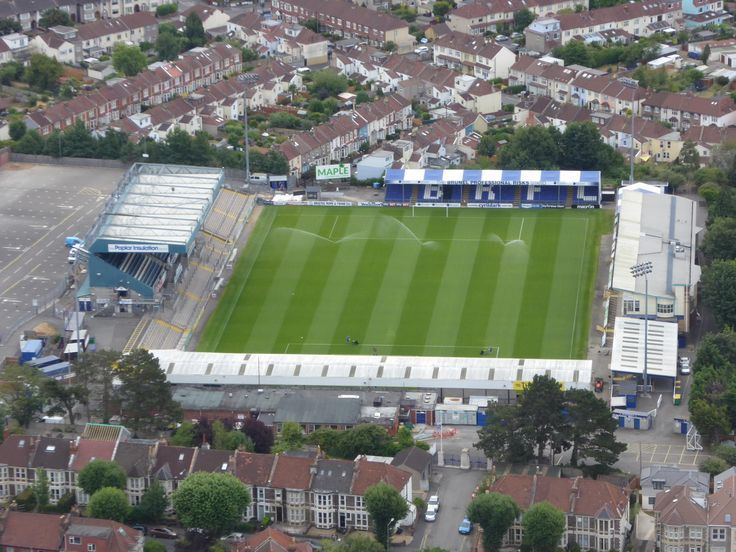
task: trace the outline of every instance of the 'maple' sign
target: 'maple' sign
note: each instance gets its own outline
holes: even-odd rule
[[[350,178],[350,165],[340,164],[336,164],[332,165],[316,166],[316,179],[319,180],[342,179]]]

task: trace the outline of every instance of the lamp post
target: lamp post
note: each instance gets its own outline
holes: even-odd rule
[[[652,261],[645,261],[632,266],[630,270],[634,278],[644,277],[645,285],[645,314],[644,337],[644,356],[643,379],[644,392],[646,393],[647,381],[648,348],[648,275],[652,273]]]
[[[390,552],[390,533],[392,524],[396,521],[395,518],[391,518],[388,524],[387,529],[386,552]]]
[[[625,88],[630,88],[632,92],[631,103],[631,125],[630,148],[630,167],[629,184],[634,184],[634,135],[635,129],[634,124],[636,111],[635,107],[636,91],[640,85],[637,80],[625,77],[623,77],[618,80]]]

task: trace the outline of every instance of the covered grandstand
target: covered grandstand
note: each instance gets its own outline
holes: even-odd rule
[[[599,207],[601,202],[601,176],[599,171],[489,170],[388,169],[384,178],[386,192],[384,201],[393,205],[493,207],[552,208],[590,208]]]
[[[170,383],[188,385],[206,384],[215,385],[241,385],[307,387],[414,389],[497,390],[519,391],[537,375],[550,375],[566,388],[591,389],[592,361],[563,359],[553,360],[537,359],[392,356],[216,353],[208,352],[197,353],[171,349],[150,351],[158,360]]]
[[[195,247],[195,238],[212,207],[223,183],[224,175],[223,170],[203,167],[149,164],[136,164],[128,170],[85,240],[88,257],[88,276],[78,295],[95,295],[99,304],[106,304],[113,296],[121,304],[129,305],[158,303],[165,286],[179,280]]]

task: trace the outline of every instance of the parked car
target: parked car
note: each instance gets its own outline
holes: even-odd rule
[[[683,375],[689,375],[691,372],[690,365],[690,361],[689,357],[683,356],[679,358],[679,363],[680,373]]]
[[[468,518],[464,518],[460,525],[459,524],[458,531],[459,533],[464,535],[468,535],[472,532],[473,528],[473,524],[471,522]]]
[[[166,527],[157,527],[150,530],[150,536],[159,538],[168,539],[176,539],[177,535],[174,531]]]
[[[145,535],[147,534],[147,529],[144,525],[140,524],[136,524],[132,525],[133,530],[134,529],[140,531]]]
[[[437,508],[433,506],[428,506],[424,516],[425,521],[428,522],[433,522],[436,520],[437,516]]]
[[[439,511],[440,507],[440,501],[438,495],[431,495],[429,499],[428,498],[427,506],[428,508],[432,507]]]

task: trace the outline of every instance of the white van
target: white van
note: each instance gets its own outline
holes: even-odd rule
[[[305,75],[306,74],[311,73],[311,69],[308,67],[302,67],[297,69],[297,73],[301,75]]]
[[[63,424],[65,423],[64,418],[63,416],[43,416],[42,420],[44,423],[51,424]]]
[[[250,178],[250,182],[254,183],[267,184],[268,182],[268,175],[265,173],[251,173]]]

